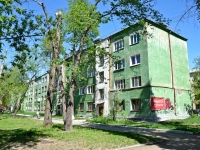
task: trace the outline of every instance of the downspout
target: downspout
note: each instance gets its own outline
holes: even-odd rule
[[[171,70],[172,84],[172,88],[174,92],[174,114],[177,115],[176,108],[176,90],[174,86],[174,75],[173,66],[172,55],[172,51],[171,44],[170,35],[171,31],[169,31],[168,34],[169,47],[170,53],[170,60]]]
[[[111,86],[110,88],[111,83],[110,85],[111,79],[111,73],[109,72],[111,72],[110,68],[111,70],[110,63],[110,56],[108,56],[108,74],[109,78],[108,85],[109,83],[108,88],[108,115],[110,112],[109,113],[110,107],[110,92]],[[110,55],[110,37],[108,37],[108,52]]]

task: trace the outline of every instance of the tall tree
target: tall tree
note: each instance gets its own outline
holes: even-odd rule
[[[77,75],[80,74],[80,68],[82,64],[84,64],[83,54],[85,49],[91,49],[89,54],[95,54],[96,48],[95,44],[93,43],[94,39],[98,36],[99,32],[98,31],[98,27],[101,23],[105,23],[111,20],[115,17],[121,21],[125,25],[131,25],[136,22],[143,19],[148,18],[155,20],[153,21],[165,22],[167,21],[159,12],[153,9],[153,0],[106,0],[108,1],[102,0],[96,0],[93,4],[86,0],[68,0],[69,6],[68,11],[65,16],[65,21],[64,25],[66,29],[67,37],[67,43],[72,47],[68,48],[71,50],[71,57],[67,60],[70,65],[71,69],[70,73],[69,88],[67,95],[67,100],[66,104],[63,109],[63,113],[66,113],[66,118],[64,118],[65,128],[66,131],[69,131],[73,129],[72,124],[72,118],[74,102],[74,92],[77,86]],[[102,12],[98,11],[98,7],[101,5],[99,4],[108,5],[109,9]]]
[[[52,104],[54,95],[54,91],[56,75],[58,72],[58,65],[55,63],[59,58],[61,43],[61,36],[62,20],[62,16],[61,12],[56,13],[56,18],[54,21],[52,17],[49,17],[49,15],[44,4],[45,3],[40,2],[36,0],[32,0],[41,6],[44,12],[46,21],[45,22],[45,26],[47,30],[47,34],[51,42],[52,54],[51,58],[51,62],[49,74],[49,84],[47,92],[47,96],[46,101],[45,108],[44,125],[52,125]],[[53,29],[52,27],[53,25]]]
[[[24,91],[27,87],[26,79],[24,75],[23,76],[19,69],[15,67],[16,68],[12,68],[7,71],[5,71],[0,79],[0,99],[3,103],[4,106],[9,106],[11,104],[15,107],[17,107],[18,103],[20,102],[21,96]]]

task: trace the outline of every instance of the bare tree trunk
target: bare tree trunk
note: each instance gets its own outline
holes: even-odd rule
[[[74,102],[74,93],[76,85],[76,83],[74,77],[72,77],[71,82],[70,88],[69,90],[68,101],[66,107],[66,113],[65,111],[66,115],[66,118],[65,131],[69,131],[73,130],[72,119],[73,112]]]
[[[66,95],[65,91],[66,85],[65,79],[66,81],[66,76],[65,72],[66,73],[65,69],[65,65],[63,63],[62,68],[63,69],[60,69],[59,75],[59,79],[60,93],[60,98],[62,101],[62,107],[63,113],[62,111],[63,116],[63,120],[65,126],[66,124]]]
[[[52,125],[52,105],[54,92],[54,88],[56,83],[55,82],[56,72],[59,73],[55,63],[55,61],[59,58],[60,50],[61,35],[62,19],[61,12],[56,13],[57,25],[56,31],[56,35],[55,35],[50,31],[52,30],[51,27],[52,26],[49,21],[49,17],[45,6],[43,2],[39,2],[38,0],[32,0],[41,6],[44,12],[46,19],[46,25],[48,32],[49,35],[51,40],[52,52],[52,57],[51,61],[52,65],[50,69],[50,72],[49,77],[50,75],[49,82],[49,86],[48,88],[46,101],[45,108],[45,113],[44,120],[43,124],[46,125]]]
[[[17,102],[15,106],[13,117],[15,117],[17,112],[18,112],[20,106],[20,102],[21,96],[19,95]]]
[[[50,70],[49,79],[49,84],[47,94],[45,106],[45,111],[44,120],[43,124],[47,126],[50,125],[51,127],[52,123],[52,105],[54,90],[55,85],[55,81],[56,67],[53,65]]]
[[[4,66],[4,62],[7,54],[7,49],[4,53],[4,54],[1,66],[0,67],[0,77],[1,77],[3,70]]]

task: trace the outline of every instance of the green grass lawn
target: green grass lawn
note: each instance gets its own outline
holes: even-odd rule
[[[131,133],[123,133],[111,131],[106,131],[94,129],[75,126],[73,132],[64,132],[64,126],[60,124],[55,124],[51,127],[43,127],[42,121],[34,119],[18,117],[12,118],[11,115],[5,114],[0,114],[0,149],[13,149],[13,147],[22,147],[25,149],[30,149],[34,148],[37,149],[42,149],[41,139],[46,139],[46,138],[50,139],[54,141],[54,143],[50,145],[50,149],[59,149],[58,146],[65,146],[65,148],[74,149],[108,149],[121,147],[133,145],[135,144],[158,140],[157,138],[144,136]],[[43,148],[48,150],[48,144]],[[41,146],[40,148],[36,146]]]
[[[100,117],[99,118],[87,119],[88,122],[95,123],[111,124],[122,125],[131,126],[140,127],[153,128],[164,129],[181,130],[189,131],[196,132],[194,133],[200,132],[200,117],[196,115],[194,115],[186,119],[181,119],[171,120],[155,123],[142,121],[130,120],[122,120],[112,121],[112,120],[108,118],[104,118]]]

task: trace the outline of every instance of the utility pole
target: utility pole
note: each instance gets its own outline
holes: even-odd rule
[[[7,54],[7,49],[6,51],[5,49],[4,54],[0,68],[0,78],[1,76],[3,71],[5,59]]]

